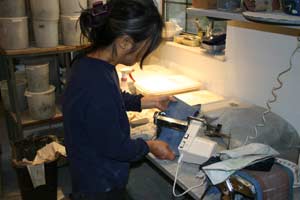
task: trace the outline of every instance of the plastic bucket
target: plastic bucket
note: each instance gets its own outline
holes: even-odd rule
[[[80,45],[80,38],[81,32],[79,24],[77,23],[79,16],[61,16],[61,21],[63,40],[63,44],[73,46]]]
[[[55,115],[55,87],[52,85],[50,85],[50,89],[44,92],[35,92],[37,93],[27,91],[26,90],[25,95],[27,98],[30,116],[34,119],[39,120],[49,119]]]
[[[25,69],[28,83],[28,91],[33,92],[43,92],[49,90],[49,65],[47,62],[46,64],[34,65],[27,65]]]
[[[33,22],[34,35],[35,37],[36,46],[39,47],[43,48],[48,47],[56,47],[58,44],[58,20],[38,20],[34,19]]]
[[[25,5],[25,0],[0,0],[0,17],[22,17],[26,16]]]
[[[0,18],[0,48],[7,49],[21,49],[28,48],[29,44],[28,33],[28,18],[26,17],[20,17],[16,18]]]
[[[61,15],[70,16],[76,16],[80,14],[82,10],[87,8],[87,0],[60,0],[60,7]]]
[[[16,92],[17,98],[16,102],[18,105],[21,112],[25,111],[27,108],[27,103],[26,98],[24,95],[26,87],[26,80],[18,79],[16,81]],[[8,89],[7,81],[3,80],[5,81],[1,81],[0,85],[1,91],[1,95],[4,106],[6,110],[15,112],[15,109],[12,109],[10,102],[9,96]]]
[[[59,0],[30,0],[31,10],[32,14],[34,19],[36,19],[43,20],[41,19],[48,20],[58,20],[59,18]]]

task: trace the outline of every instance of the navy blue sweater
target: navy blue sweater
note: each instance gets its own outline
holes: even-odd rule
[[[73,192],[86,193],[90,193],[104,192],[113,189],[125,188],[128,180],[129,166],[129,162],[138,160],[149,152],[147,144],[141,139],[132,140],[130,137],[130,128],[127,116],[126,111],[141,111],[141,96],[131,94],[120,91],[117,73],[114,66],[106,62],[96,59],[87,57],[83,57],[75,62],[72,67],[72,72],[65,93],[63,103],[63,109],[65,136],[65,142],[71,171],[72,179]]]

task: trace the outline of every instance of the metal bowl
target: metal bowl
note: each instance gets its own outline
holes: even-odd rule
[[[210,45],[203,43],[202,42],[201,47],[204,48],[208,53],[212,54],[221,53],[225,48],[225,44],[217,45]]]

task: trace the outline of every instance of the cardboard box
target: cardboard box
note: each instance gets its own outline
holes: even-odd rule
[[[216,9],[217,7],[217,0],[192,0],[192,6],[195,8],[212,9]]]

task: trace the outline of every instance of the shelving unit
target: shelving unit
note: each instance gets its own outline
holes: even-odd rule
[[[247,21],[242,15],[241,13],[236,13],[221,11],[213,9],[209,9],[191,8],[187,8],[187,11],[188,15],[193,16],[204,16],[217,18],[231,20],[243,21]]]
[[[62,113],[58,107],[57,105],[56,108],[55,114],[52,118],[43,120],[36,120],[31,118],[28,110],[24,112],[21,113],[21,124],[23,128],[29,127],[32,126],[41,125],[47,123],[53,123],[62,122],[63,117]],[[17,117],[15,113],[11,112],[10,113],[10,114],[15,123],[17,123]]]
[[[255,23],[253,22],[248,20],[244,17],[242,13],[237,13],[222,11],[214,9],[209,9],[191,8],[187,8],[187,11],[188,15],[193,16],[204,16],[223,19],[230,20],[232,20],[242,22]],[[287,17],[295,19],[299,18],[294,16],[284,14],[281,12],[259,12],[259,14],[263,16],[263,15],[270,16],[278,17],[279,14],[286,18]],[[294,26],[278,25],[268,23],[270,24],[264,24],[267,26],[274,26],[284,28],[288,28],[293,29],[300,30],[300,25]]]
[[[5,50],[0,53],[0,55],[3,59],[2,67],[6,73],[6,79],[8,83],[9,97],[11,106],[15,108],[16,112],[6,111],[6,118],[9,137],[11,143],[12,143],[23,138],[23,129],[26,128],[27,129],[31,127],[54,123],[62,122],[63,116],[57,105],[55,116],[50,119],[44,120],[36,120],[32,119],[27,111],[21,113],[19,107],[18,109],[18,104],[15,103],[17,98],[16,86],[15,67],[15,61],[21,58],[49,55],[56,57],[59,55],[63,55],[64,61],[64,65],[68,68],[70,67],[71,57],[71,53],[74,52],[79,51],[87,47],[87,45],[79,46],[61,46],[63,45],[51,48],[38,48],[32,47],[27,49],[15,50]]]
[[[197,54],[199,54],[199,53],[204,56],[218,60],[222,62],[224,62],[226,61],[226,57],[224,53],[215,54],[211,54],[207,53],[208,52],[204,49],[199,47],[193,47],[187,46],[173,42],[169,41],[167,41],[166,44],[174,47],[178,48],[178,47],[186,50],[187,51]]]
[[[67,46],[62,45],[58,46],[49,48],[41,48],[31,47],[27,49],[11,50],[6,50],[0,54],[0,55],[11,56],[17,56],[17,57],[21,56],[30,55],[42,55],[51,54],[62,53],[66,53],[76,51],[78,51],[86,47],[88,47],[88,45],[78,46]]]

